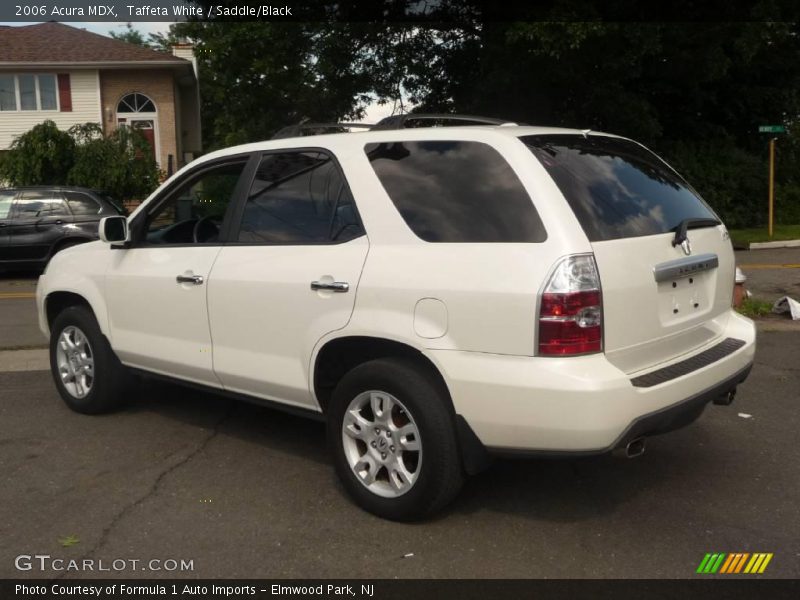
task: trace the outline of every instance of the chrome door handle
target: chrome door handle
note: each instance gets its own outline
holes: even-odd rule
[[[322,290],[338,292],[343,293],[349,291],[349,283],[345,282],[340,282],[336,281],[332,282],[328,282],[312,281],[310,285],[311,289],[315,291]]]
[[[203,284],[204,280],[202,276],[196,275],[178,275],[176,278],[177,283],[190,283],[195,285],[199,285]]]

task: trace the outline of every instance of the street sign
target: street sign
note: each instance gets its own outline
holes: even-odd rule
[[[785,128],[781,125],[763,125],[758,128],[759,133],[785,133]]]

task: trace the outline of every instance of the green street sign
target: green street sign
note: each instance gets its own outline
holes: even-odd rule
[[[763,125],[758,127],[759,133],[785,133],[785,127],[781,125]]]

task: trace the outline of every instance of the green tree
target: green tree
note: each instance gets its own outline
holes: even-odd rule
[[[201,66],[204,136],[212,148],[266,138],[282,126],[304,120],[329,121],[360,116],[369,97],[388,103],[406,98],[420,111],[450,111],[498,116],[526,123],[607,131],[638,139],[679,167],[732,226],[764,223],[766,186],[766,140],[756,132],[759,123],[793,125],[800,114],[800,14],[797,4],[784,0],[758,0],[748,8],[751,20],[679,22],[632,19],[628,0],[555,0],[514,6],[515,20],[504,19],[505,4],[468,0],[440,0],[432,3],[397,0],[364,3],[309,0],[305,7],[310,22],[245,23],[204,21],[176,24],[172,32],[195,40]],[[799,198],[800,146],[792,136],[780,142],[777,192],[784,207]],[[346,19],[357,7],[358,23]]]
[[[0,157],[0,181],[5,181],[12,185],[54,185],[66,183],[68,173],[73,164],[74,140],[68,133],[60,130],[52,120],[46,120],[15,139],[9,150]]]
[[[125,30],[121,32],[113,30],[108,31],[111,38],[144,47],[149,47],[148,41],[142,32],[133,28],[132,23],[128,22],[125,26]]]
[[[202,22],[177,23],[172,29],[173,34],[193,40],[199,64],[205,146],[210,149],[270,138],[279,128],[305,120],[328,121],[358,117],[367,102],[370,86],[368,73],[358,68],[353,59],[363,42],[353,33],[350,24],[266,22]]]
[[[130,22],[125,24],[125,30],[121,32],[113,30],[109,30],[110,37],[118,40],[159,51],[170,52],[172,45],[180,41],[171,31],[172,25],[167,33],[158,32],[145,34],[134,28]]]

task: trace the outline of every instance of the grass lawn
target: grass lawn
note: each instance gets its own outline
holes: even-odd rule
[[[788,240],[796,240],[800,239],[800,224],[794,225],[775,225],[773,231],[773,238],[768,237],[767,227],[762,228],[730,230],[729,232],[734,244],[748,244],[754,242],[783,241]]]

